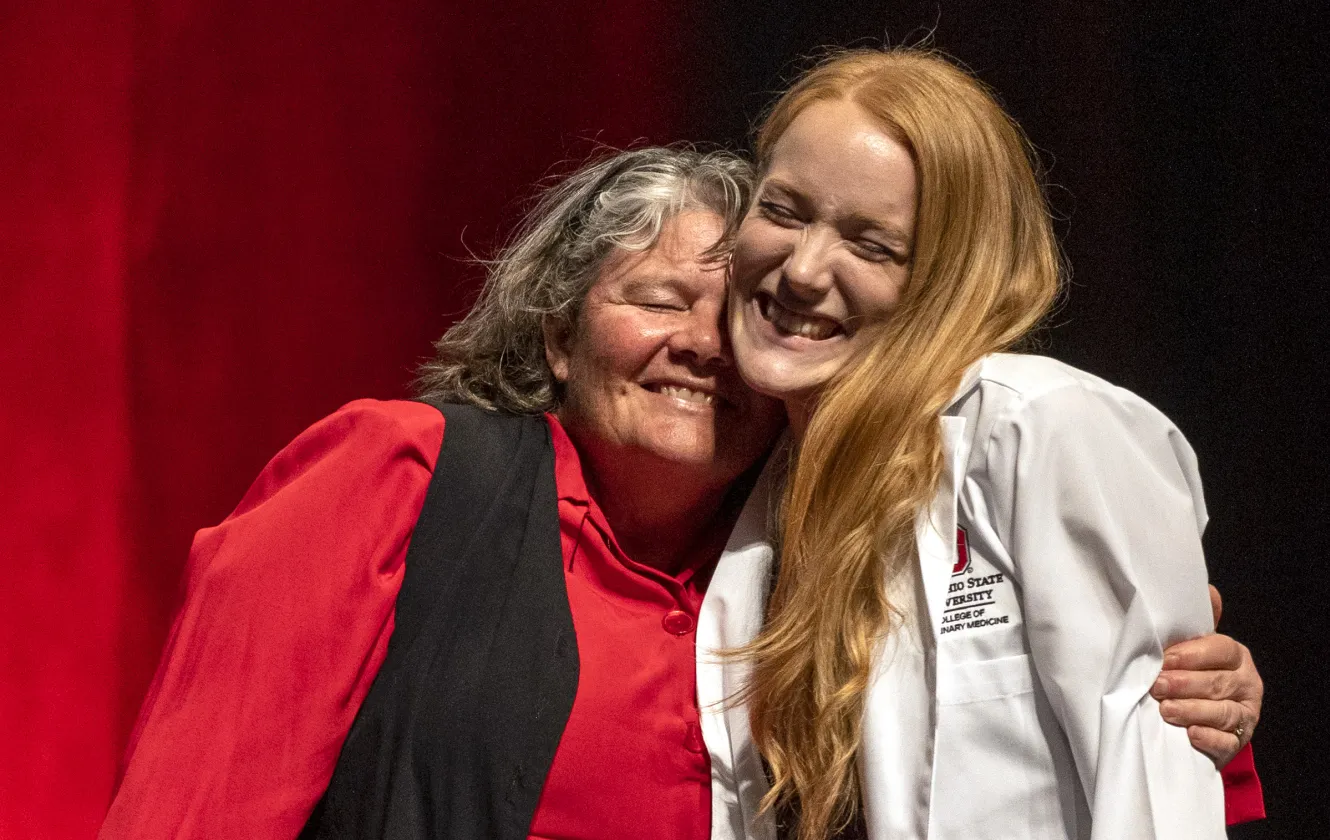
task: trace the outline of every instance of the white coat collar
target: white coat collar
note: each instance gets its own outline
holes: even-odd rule
[[[969,366],[964,373],[958,386],[943,412],[944,415],[957,405],[968,393],[976,387],[980,380],[987,357],[984,357]]]

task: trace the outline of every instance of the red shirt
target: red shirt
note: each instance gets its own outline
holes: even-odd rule
[[[101,838],[294,838],[330,781],[340,748],[386,652],[408,542],[429,484],[445,427],[435,409],[414,402],[352,402],[307,430],[268,464],[230,518],[196,535],[187,570],[187,594],[130,742],[123,779],[101,832]],[[565,575],[580,660],[578,691],[530,830],[535,838],[707,838],[710,833],[710,768],[698,725],[693,627],[714,557],[702,557],[673,577],[633,561],[620,550],[582,475],[578,454],[557,422],[550,417]]]

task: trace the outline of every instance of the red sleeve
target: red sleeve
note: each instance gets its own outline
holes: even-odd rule
[[[186,572],[186,596],[131,738],[121,782],[99,838],[295,838],[329,782],[342,742],[386,652],[408,541],[422,505],[442,439],[443,419],[435,409],[418,403],[361,401],[349,404],[304,432],[266,466],[231,517],[195,536]]]
[[[1261,784],[1255,769],[1253,753],[1249,742],[1221,772],[1224,786],[1227,824],[1232,825],[1262,819],[1266,816]]]

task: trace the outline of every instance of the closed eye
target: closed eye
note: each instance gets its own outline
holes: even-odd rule
[[[903,265],[909,263],[909,257],[902,251],[872,240],[858,239],[851,242],[852,247],[861,258],[876,262],[884,262],[889,261]]]
[[[770,200],[762,200],[758,202],[758,210],[767,219],[783,226],[790,226],[800,224],[801,220],[791,208]]]
[[[676,280],[658,277],[635,278],[622,291],[621,303],[650,312],[685,312],[691,307],[690,295],[684,292]]]
[[[688,310],[688,306],[681,303],[651,302],[637,302],[636,306],[650,312],[683,312]]]
[[[874,261],[884,261],[888,260],[899,261],[897,253],[890,248],[879,243],[868,240],[854,240],[851,244],[861,257]]]

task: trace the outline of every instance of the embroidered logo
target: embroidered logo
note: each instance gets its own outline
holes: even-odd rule
[[[965,630],[979,630],[999,625],[1020,624],[1020,614],[1016,604],[1014,590],[1005,573],[995,568],[981,554],[977,561],[970,549],[966,530],[958,526],[956,538],[956,558],[946,598],[940,631],[942,635]]]
[[[952,576],[964,573],[969,567],[970,563],[970,559],[967,534],[964,528],[958,526],[956,536],[957,559],[952,571]]]

